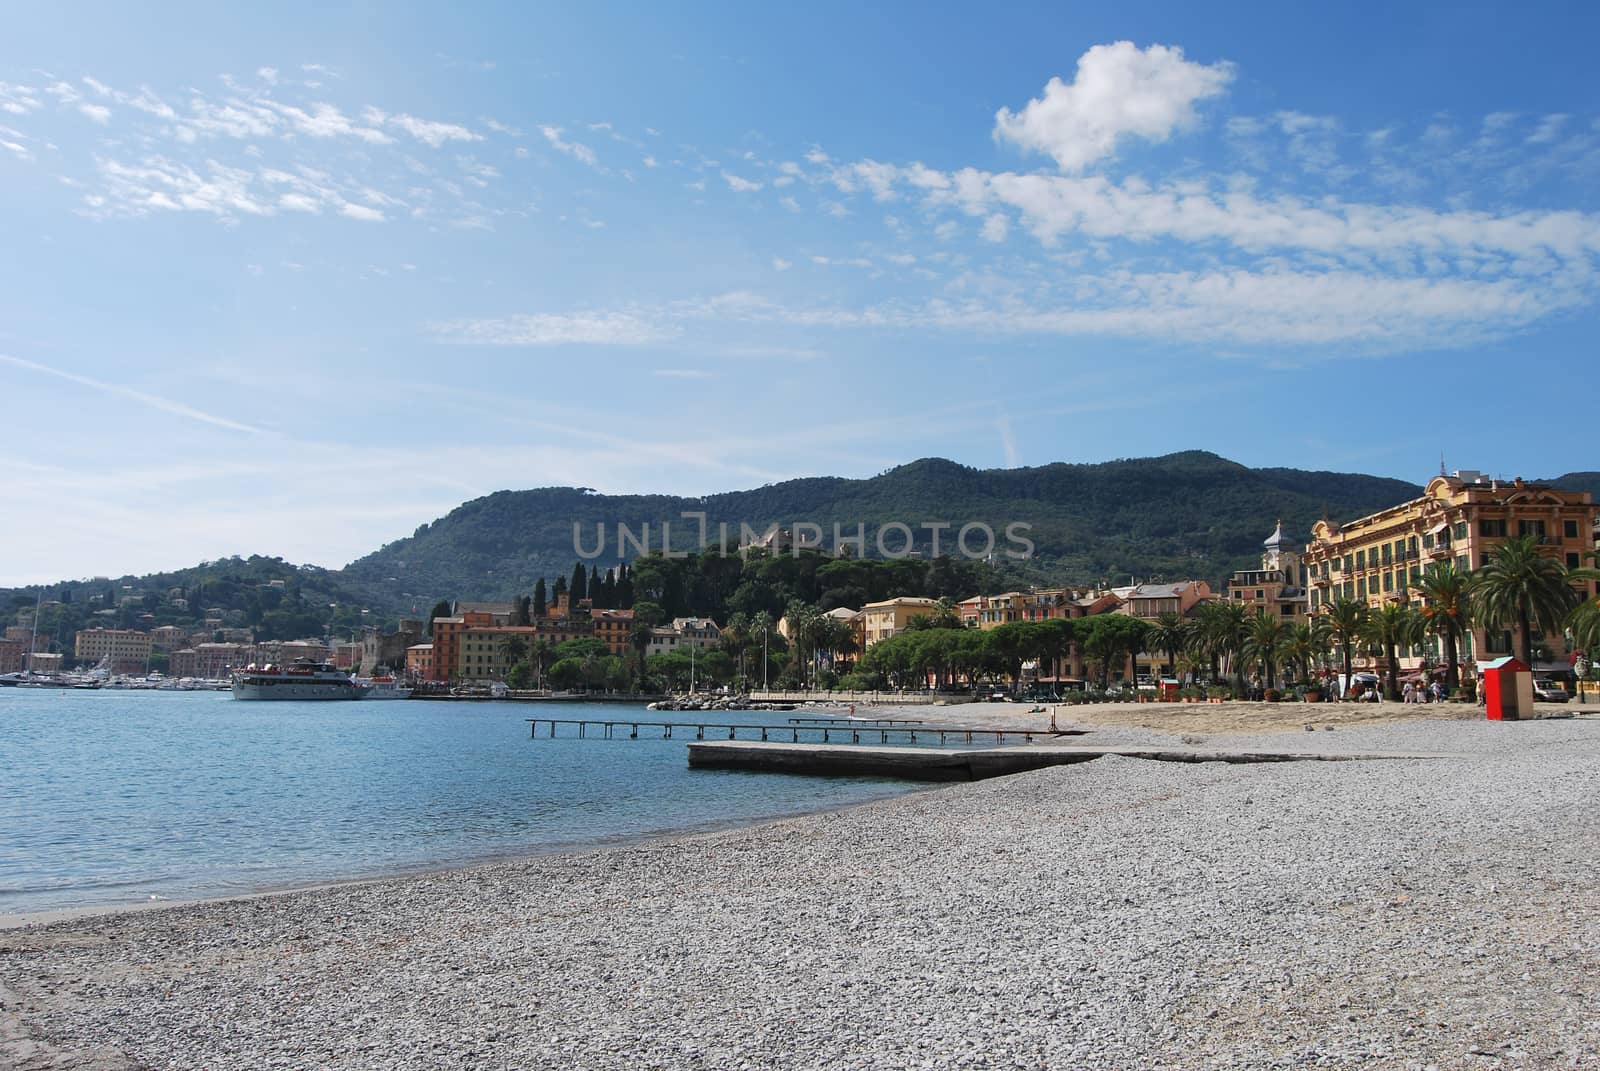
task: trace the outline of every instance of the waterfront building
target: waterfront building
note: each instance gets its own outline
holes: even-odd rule
[[[469,629],[485,629],[495,627],[492,613],[468,610],[449,617],[434,618],[432,622],[432,635],[433,651],[431,680],[446,681],[453,679],[461,669],[460,656],[460,645],[462,634]]]
[[[0,674],[20,672],[24,668],[27,652],[27,641],[20,639],[2,639],[0,643]]]
[[[898,597],[891,599],[867,604],[861,609],[862,621],[861,632],[863,637],[862,650],[903,631],[910,621],[917,617],[931,616],[939,612],[939,603],[934,599],[922,597]]]
[[[191,677],[209,679],[222,679],[227,677],[232,670],[243,667],[253,661],[276,661],[276,659],[259,659],[259,652],[245,645],[230,643],[205,642],[173,653],[169,662],[169,675],[179,677]]]
[[[1149,583],[1111,589],[1122,602],[1116,612],[1151,621],[1165,613],[1176,613],[1181,616],[1187,616],[1199,605],[1213,596],[1206,580],[1188,580],[1175,583]]]
[[[1226,600],[1244,605],[1249,613],[1264,612],[1292,623],[1302,623],[1309,619],[1310,604],[1307,589],[1307,573],[1298,544],[1293,543],[1285,534],[1280,519],[1275,530],[1263,543],[1263,551],[1260,569],[1236,571],[1230,578],[1226,592]]]
[[[59,653],[36,651],[28,659],[28,669],[35,673],[45,675],[54,675],[60,672],[64,659],[64,655]]]
[[[1328,518],[1317,521],[1303,557],[1309,577],[1310,607],[1313,614],[1339,597],[1356,599],[1375,607],[1391,602],[1422,602],[1416,590],[1426,569],[1452,560],[1463,573],[1481,568],[1496,548],[1508,538],[1535,535],[1545,553],[1571,568],[1586,564],[1585,553],[1593,547],[1596,507],[1589,492],[1570,492],[1521,480],[1501,481],[1470,469],[1430,479],[1422,496],[1342,525]],[[1468,632],[1459,653],[1463,661],[1480,661],[1512,653],[1517,638],[1509,629],[1475,627]],[[1567,653],[1562,636],[1533,635],[1533,646],[1542,652],[1534,668],[1558,668]],[[1440,658],[1436,639],[1431,637],[1423,646],[1400,652],[1400,668],[1408,671],[1419,667],[1424,657]],[[1362,668],[1377,668],[1376,659],[1361,658]]]
[[[80,661],[97,664],[106,659],[113,673],[123,674],[142,673],[146,671],[152,650],[152,638],[151,633],[133,630],[95,628],[77,631],[74,643],[74,657]]]
[[[187,632],[178,626],[164,625],[156,628],[151,631],[152,644],[155,649],[168,652],[181,649],[190,644],[190,638]]]
[[[631,650],[630,638],[633,621],[633,611],[629,609],[596,609],[590,611],[589,618],[592,634],[606,643],[608,651],[613,655],[624,656]]]
[[[431,642],[412,645],[406,651],[406,667],[409,675],[423,679],[434,679],[432,671],[433,665],[433,646]]]
[[[451,675],[461,680],[500,680],[517,661],[528,661],[534,643],[542,638],[539,626],[494,625],[467,628],[459,634],[458,661]],[[515,653],[509,641],[514,638],[521,639],[523,653]]]
[[[361,663],[362,644],[358,642],[346,642],[342,641],[334,643],[332,659],[333,664],[337,669],[350,670],[357,668]]]

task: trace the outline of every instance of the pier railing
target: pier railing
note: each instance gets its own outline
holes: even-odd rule
[[[640,739],[641,730],[654,739],[688,739],[691,730],[695,740],[716,739],[803,742],[890,744],[894,743],[933,744],[989,742],[1001,744],[1008,738],[1030,744],[1036,738],[1054,738],[1081,734],[1081,730],[1050,730],[995,727],[927,725],[909,721],[825,720],[802,724],[791,718],[790,724],[735,724],[706,721],[647,721],[628,719],[583,719],[529,718],[530,738],[556,738],[563,732],[568,739]]]

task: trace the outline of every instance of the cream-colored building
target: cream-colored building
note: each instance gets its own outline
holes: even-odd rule
[[[1291,542],[1285,534],[1280,519],[1275,530],[1264,542],[1260,569],[1235,571],[1228,583],[1226,597],[1228,601],[1243,604],[1249,613],[1264,612],[1292,623],[1302,623],[1309,619],[1309,599],[1307,591],[1307,573],[1298,545]]]
[[[1341,525],[1325,518],[1312,527],[1312,540],[1304,552],[1313,614],[1337,598],[1354,598],[1376,607],[1388,602],[1419,602],[1417,589],[1426,568],[1452,560],[1463,573],[1481,568],[1495,549],[1508,538],[1535,535],[1546,554],[1573,568],[1587,564],[1597,511],[1589,493],[1564,491],[1520,480],[1500,481],[1469,470],[1430,479],[1423,496]],[[1512,653],[1516,638],[1509,630],[1474,628],[1465,638],[1461,659],[1485,660]],[[1545,655],[1535,661],[1558,662],[1567,653],[1561,636],[1534,635],[1532,644]],[[1401,668],[1416,669],[1424,654],[1438,658],[1435,639],[1401,654]]]
[[[934,599],[922,597],[898,597],[891,599],[868,604],[862,608],[860,619],[863,651],[880,641],[898,634],[915,618],[932,616],[939,612],[939,603]]]
[[[134,630],[95,628],[77,631],[75,639],[73,656],[80,661],[96,663],[109,658],[109,667],[113,673],[131,674],[145,672],[152,650],[152,634]]]

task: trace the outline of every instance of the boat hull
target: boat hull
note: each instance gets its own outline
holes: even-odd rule
[[[351,681],[307,681],[288,679],[270,679],[258,681],[237,680],[233,683],[232,692],[234,698],[244,700],[358,700],[365,697],[365,690]]]

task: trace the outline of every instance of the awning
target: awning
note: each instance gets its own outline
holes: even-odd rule
[[[1449,527],[1448,521],[1442,521],[1427,530],[1427,534],[1435,536]]]

